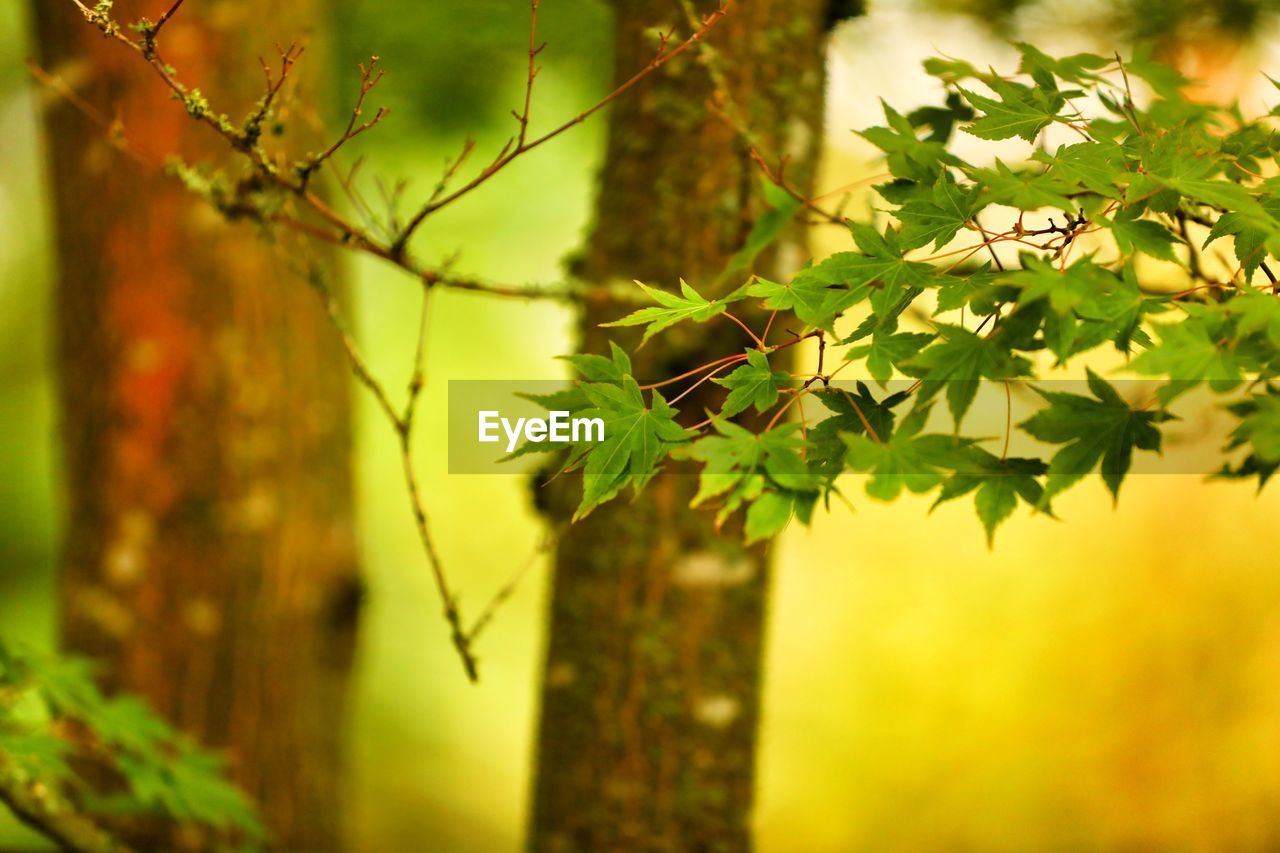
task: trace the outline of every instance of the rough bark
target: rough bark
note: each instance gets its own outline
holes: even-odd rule
[[[687,508],[697,482],[685,472],[660,475],[638,500],[616,500],[567,530],[556,550],[549,647],[545,666],[530,847],[547,851],[749,849],[768,573],[766,548],[743,548],[739,531],[715,531],[710,514]],[[614,106],[593,234],[575,272],[594,283],[636,279],[671,288],[680,276],[704,288],[718,276],[762,210],[759,176],[738,133],[704,106],[715,88],[704,64],[691,56]],[[787,176],[801,189],[809,189],[822,129],[826,0],[754,0],[738,3],[711,38],[733,100],[765,149],[792,157]],[[750,343],[739,329],[727,322],[672,330],[637,353],[636,372],[640,379],[670,377]],[[616,73],[621,80],[647,61],[653,50],[652,32],[683,21],[674,0],[617,0]],[[597,326],[625,309],[604,305],[586,311],[581,332],[586,351],[604,352],[606,336],[634,346],[634,342]],[[804,256],[800,229],[755,267],[763,274],[794,265]],[[538,490],[552,518],[569,515],[576,495],[554,483]],[[707,397],[682,402],[684,411],[700,412]]]
[[[248,226],[231,227],[175,183],[132,163],[107,146],[104,132],[67,103],[51,98],[45,114],[60,272],[55,297],[68,511],[62,581],[65,644],[100,661],[107,686],[138,692],[187,732],[229,755],[233,775],[259,803],[276,844],[284,850],[324,850],[340,847],[341,732],[359,597],[352,506],[347,368],[316,299]],[[190,163],[222,154],[222,143],[175,104],[136,55],[103,38],[65,0],[33,0],[41,59],[151,152],[179,151]],[[246,0],[187,3],[162,33],[163,55],[191,85],[200,85],[213,103],[248,112],[262,92],[258,56],[311,30],[321,3],[264,4]],[[170,4],[119,0],[113,13],[122,22],[158,17]]]

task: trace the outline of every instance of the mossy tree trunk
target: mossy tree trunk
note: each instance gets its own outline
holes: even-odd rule
[[[51,98],[45,113],[60,272],[55,296],[68,510],[62,584],[65,644],[100,661],[107,685],[138,692],[191,735],[229,754],[233,775],[256,798],[279,849],[316,851],[341,846],[341,742],[359,596],[352,505],[347,367],[315,297],[249,226],[230,227],[180,186],[112,151],[104,132],[67,103]],[[150,152],[178,151],[189,163],[224,155],[223,142],[185,115],[139,58],[98,34],[65,0],[32,0],[43,65],[66,80],[107,116],[119,115],[130,138]],[[163,31],[162,52],[183,78],[240,119],[261,95],[260,54],[274,63],[274,45],[306,36],[316,25],[321,2],[259,3],[252,0],[187,3]],[[170,3],[117,0],[113,14],[122,22],[158,17]],[[310,79],[308,98],[323,90]]]
[[[645,850],[743,850],[749,848],[768,577],[767,548],[744,548],[739,530],[715,531],[710,513],[688,509],[696,478],[677,472],[660,475],[635,502],[624,496],[568,529],[556,548],[548,653],[544,675],[530,847],[550,851]],[[576,273],[598,284],[636,279],[671,289],[681,277],[705,289],[717,278],[763,209],[760,176],[739,133],[705,107],[715,88],[703,58],[689,55],[613,107],[594,230]],[[827,0],[752,0],[738,3],[709,39],[733,100],[765,151],[790,156],[787,177],[804,192],[810,188],[822,134]],[[674,376],[750,343],[730,322],[669,330],[636,354],[635,371],[641,381]],[[616,0],[616,74],[620,80],[648,61],[654,49],[652,34],[684,23],[677,0]],[[585,312],[581,333],[586,351],[607,352],[607,336],[633,346],[636,341],[597,327],[625,310],[602,305]],[[795,267],[806,256],[799,227],[755,266],[762,274]],[[552,518],[570,515],[577,495],[559,479],[538,489]],[[709,397],[682,400],[682,411],[698,413]]]

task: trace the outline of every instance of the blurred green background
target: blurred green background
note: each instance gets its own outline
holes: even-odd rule
[[[1099,482],[1071,493],[1057,506],[1063,522],[1019,514],[990,552],[968,507],[947,506],[930,515],[923,500],[878,506],[851,487],[855,510],[837,507],[810,530],[792,529],[780,540],[769,646],[757,826],[764,851],[1115,849],[1219,850],[1280,848],[1280,561],[1274,556],[1280,495],[1164,474],[1132,478],[1116,511]],[[518,850],[526,806],[547,577],[542,558],[480,644],[484,681],[468,685],[451,651],[407,508],[392,438],[368,398],[360,393],[358,469],[364,557],[371,585],[358,677],[358,710],[350,733],[354,762],[351,808],[357,849]],[[49,314],[51,264],[35,95],[22,67],[27,29],[22,2],[0,2],[0,536],[0,630],[45,645],[53,643],[53,578],[60,513]],[[505,140],[522,88],[527,5],[523,0],[366,2],[341,3],[334,52],[344,69],[377,52],[389,71],[379,93],[394,117],[361,143],[367,174],[411,178],[411,191],[423,195],[469,131],[479,139],[481,157]],[[443,440],[448,379],[558,378],[557,355],[571,348],[572,315],[558,308],[442,293],[432,314],[422,466],[439,546],[472,610],[532,556],[542,534],[520,477],[448,475]],[[422,250],[441,259],[460,249],[458,269],[508,281],[549,281],[584,237],[604,125],[594,121],[518,163],[487,189],[433,221]],[[840,187],[877,170],[849,130],[878,121],[878,96],[908,108],[935,96],[918,63],[935,52],[1006,64],[1012,52],[977,22],[904,3],[882,2],[838,33],[833,47],[829,149],[822,187]],[[605,91],[610,37],[604,3],[546,1],[541,14],[549,42],[535,113],[543,123],[575,113]],[[383,265],[351,259],[358,329],[372,362],[387,376],[403,375],[412,347],[416,287]],[[1217,86],[1262,105],[1259,69],[1280,70],[1265,37],[1242,47],[1232,35],[1214,33]],[[1077,15],[1084,4],[1018,4],[1010,21],[1048,50],[1096,48],[1097,30],[1058,27],[1054,8]],[[30,840],[0,818],[0,847]],[[842,247],[836,235],[818,235],[825,248]]]

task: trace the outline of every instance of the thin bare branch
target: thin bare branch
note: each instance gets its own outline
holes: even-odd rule
[[[375,127],[390,114],[390,109],[379,106],[373,117],[367,121],[359,123],[367,97],[383,78],[385,71],[377,67],[380,58],[376,55],[370,58],[369,64],[360,63],[358,67],[360,72],[360,91],[348,123],[341,136],[324,151],[312,159],[299,170],[304,183],[343,146],[352,140]]]
[[[772,168],[757,148],[751,148],[750,153],[751,160],[758,166],[765,178],[785,192],[820,219],[829,223],[843,226],[847,224],[846,218],[837,213],[825,209],[809,198],[786,179],[785,171],[789,161],[783,156],[776,171]]]
[[[505,144],[493,161],[469,182],[453,192],[425,204],[408,223],[391,247],[394,253],[403,253],[413,234],[430,215],[458,200],[486,183],[516,159],[550,141],[576,126],[618,99],[655,72],[703,40],[707,35],[731,9],[733,0],[725,0],[720,7],[702,20],[701,25],[688,37],[673,47],[670,46],[671,34],[666,34],[660,39],[658,51],[650,62],[592,106],[546,133],[531,139],[525,139],[523,133]],[[522,121],[522,131],[527,123],[527,114]],[[530,81],[527,90],[531,97],[532,85]],[[536,42],[536,36],[531,36],[531,44]]]
[[[537,40],[537,18],[540,0],[531,0],[531,17],[529,39],[527,76],[523,108],[519,113],[514,113],[519,124],[519,131],[517,147],[525,143],[527,135],[532,104],[533,92],[536,78],[540,70],[536,63],[537,56],[546,47],[546,43],[539,44]]]
[[[442,602],[453,645],[458,653],[469,679],[474,682],[478,680],[478,665],[462,620],[455,594],[452,590],[432,535],[414,462],[413,449],[414,426],[422,389],[422,361],[425,344],[425,332],[420,332],[408,397],[402,413],[398,411],[385,386],[370,369],[346,323],[334,295],[328,286],[321,270],[314,268],[307,272],[307,278],[322,300],[328,319],[337,333],[356,378],[372,395],[397,437],[402,469],[410,501],[413,518],[438,594]],[[424,287],[421,329],[425,328],[430,293]]]
[[[497,612],[514,594],[523,580],[538,562],[541,557],[548,553],[568,525],[563,523],[555,529],[546,531],[526,560],[516,569],[508,580],[493,596],[476,619],[467,635],[470,642],[474,643],[479,636],[492,622]]]
[[[450,193],[447,188],[475,147],[471,141],[447,167],[427,204],[400,230],[393,209],[386,240],[348,220],[308,186],[311,178],[348,142],[377,125],[388,113],[381,107],[369,121],[360,122],[367,97],[384,76],[376,57],[360,68],[360,93],[342,135],[319,155],[288,169],[261,147],[261,127],[276,104],[303,50],[295,44],[282,51],[278,73],[261,61],[267,91],[256,109],[240,128],[212,109],[198,89],[189,88],[159,56],[157,35],[182,6],[183,0],[175,2],[157,24],[139,27],[140,38],[132,38],[100,7],[88,8],[82,0],[71,0],[100,32],[139,54],[194,119],[221,136],[232,150],[247,159],[253,173],[228,192],[200,193],[228,215],[286,228],[309,238],[363,252],[387,261],[416,277],[422,286],[423,305],[407,400],[399,410],[383,382],[373,373],[343,319],[339,305],[318,270],[308,275],[337,333],[356,380],[369,391],[398,437],[403,472],[416,528],[444,610],[453,643],[471,680],[478,679],[477,662],[471,647],[472,638],[489,622],[495,609],[510,596],[518,577],[500,591],[468,633],[431,533],[413,455],[414,426],[424,384],[427,314],[431,290],[440,287],[517,298],[549,298],[578,301],[588,297],[575,287],[529,288],[496,285],[453,275],[449,268],[431,268],[418,264],[405,249],[409,239],[429,214],[463,197],[493,177],[516,158],[553,139],[593,115],[704,38],[729,9],[733,0],[727,0],[683,41],[671,48],[669,34],[663,37],[651,62],[590,108],[539,137],[528,138],[534,86],[538,71],[537,13],[540,0],[531,0],[529,62],[523,109],[516,115],[520,130],[477,177]],[[105,128],[121,148],[146,164],[150,162],[130,144],[118,122],[109,122],[67,86],[32,64],[32,73]],[[265,187],[280,192],[290,202],[280,207],[264,205],[253,196]],[[353,186],[355,169],[340,181],[358,209],[374,220]],[[590,299],[631,301],[606,288],[595,289]],[[387,199],[390,207],[399,196],[399,188]],[[295,204],[307,218],[292,211]]]
[[[470,278],[456,278],[440,270],[421,265],[409,256],[393,256],[386,242],[340,214],[303,184],[289,181],[263,159],[250,158],[255,166],[255,174],[293,197],[325,223],[321,225],[301,219],[284,211],[263,212],[246,199],[229,205],[241,216],[251,216],[263,222],[281,225],[323,242],[367,253],[394,264],[430,287],[439,287],[510,298],[555,300],[571,302],[579,300],[580,291],[566,287],[497,285]],[[147,152],[129,137],[122,123],[117,119],[109,119],[72,89],[60,78],[50,73],[30,59],[26,63],[35,79],[65,99],[94,123],[102,127],[111,145],[142,166],[155,171],[163,169],[158,157]],[[237,150],[243,151],[242,138],[235,136],[233,142]],[[232,141],[223,130],[218,132]]]
[[[386,417],[398,430],[401,419],[385,387],[369,367],[345,321],[335,296],[325,280],[323,273],[316,268],[307,272],[306,278],[321,299],[326,314],[342,345],[353,373],[359,383],[369,391]]]
[[[151,37],[153,41],[157,38],[164,27],[176,14],[184,4],[185,0],[176,0],[173,4],[161,17],[155,24],[151,32]]]
[[[118,118],[114,119],[109,118],[96,107],[81,96],[62,78],[47,71],[32,59],[28,57],[25,61],[27,69],[37,81],[65,100],[93,123],[102,129],[112,147],[145,168],[152,169],[158,168],[158,158],[142,149],[137,143],[127,137],[123,124]]]

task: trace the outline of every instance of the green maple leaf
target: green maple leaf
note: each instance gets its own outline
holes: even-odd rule
[[[1230,447],[1238,447],[1247,443],[1251,445],[1257,460],[1266,465],[1280,464],[1280,395],[1270,393],[1263,395],[1256,395],[1243,402],[1232,407],[1232,411],[1241,417],[1241,421],[1232,434]]]
[[[780,533],[786,526],[794,512],[794,499],[792,495],[782,492],[765,492],[748,507],[744,530],[747,545],[772,537]]]
[[[1131,364],[1132,369],[1145,375],[1166,376],[1175,383],[1162,389],[1161,398],[1166,404],[1175,396],[1206,380],[1215,391],[1228,391],[1237,386],[1242,378],[1241,364],[1236,351],[1229,345],[1230,337],[1225,318],[1212,309],[1187,305],[1188,317],[1181,322],[1155,326],[1160,342],[1139,355]]]
[[[995,530],[1014,512],[1019,498],[1034,508],[1040,509],[1044,490],[1038,479],[1047,472],[1047,465],[1040,459],[1013,458],[1001,459],[982,448],[974,446],[964,450],[962,463],[942,487],[934,507],[973,492],[975,496],[975,508],[986,533],[989,547],[993,544]]]
[[[1220,172],[1226,162],[1221,151],[1207,148],[1211,143],[1206,135],[1193,136],[1190,129],[1185,128],[1155,137],[1143,154],[1144,180],[1135,180],[1130,186],[1125,200],[1134,201],[1136,196],[1150,195],[1149,184],[1165,188],[1194,202],[1232,212],[1240,223],[1262,230],[1270,235],[1280,231],[1280,224],[1252,192],[1241,185],[1212,177]]]
[[[1064,101],[1061,95],[1041,89],[1035,89],[1005,81],[993,80],[988,83],[1001,96],[1001,100],[994,100],[961,88],[961,92],[973,107],[985,114],[965,129],[971,134],[987,140],[999,140],[1020,137],[1031,143],[1042,129],[1055,121]]]
[[[200,751],[187,744],[180,744],[157,778],[156,807],[177,821],[201,823],[222,831],[238,829],[259,842],[265,840],[266,832],[252,806],[241,790],[225,778],[227,766],[223,757]]]
[[[1094,397],[1035,389],[1050,405],[1018,426],[1036,439],[1054,444],[1065,444],[1051,459],[1042,503],[1081,479],[1100,464],[1102,476],[1113,497],[1117,499],[1121,483],[1130,469],[1134,449],[1160,452],[1162,435],[1154,425],[1168,419],[1166,414],[1133,408],[1101,377],[1089,370],[1088,386]]]
[[[870,128],[858,133],[873,145],[886,153],[886,160],[890,173],[896,178],[907,181],[933,184],[944,165],[958,165],[960,161],[947,151],[946,147],[941,141],[920,139],[916,127],[906,118],[882,100],[882,105],[888,126]]]
[[[941,339],[903,366],[909,374],[921,378],[920,403],[924,404],[945,387],[948,404],[956,424],[960,423],[976,395],[980,378],[1003,380],[1030,374],[1031,363],[1024,358],[1014,355],[1000,339],[993,337],[982,337],[958,326],[940,324],[937,328]]]
[[[897,232],[888,227],[882,234],[866,224],[853,224],[850,229],[861,253],[841,253],[820,265],[827,277],[843,281],[853,288],[871,286],[870,300],[873,310],[880,314],[890,314],[910,289],[940,286],[945,282],[930,264],[906,260]]]
[[[1071,83],[1088,85],[1104,79],[1093,73],[1111,64],[1113,60],[1089,53],[1082,53],[1054,59],[1029,43],[1019,42],[1014,45],[1023,56],[1018,71],[1030,75],[1047,88],[1055,88],[1051,78],[1045,78],[1046,74],[1052,75]]]
[[[765,353],[755,349],[747,351],[747,362],[724,377],[712,381],[731,390],[723,405],[720,413],[721,417],[731,417],[753,406],[762,413],[777,403],[780,389],[790,380],[790,374],[784,371],[773,371]]]
[[[610,340],[611,357],[607,358],[603,356],[592,354],[576,354],[559,357],[567,362],[586,380],[590,382],[620,383],[625,376],[632,374],[632,367],[630,358],[626,351]]]
[[[1145,346],[1151,343],[1150,338],[1141,326],[1144,316],[1167,310],[1168,304],[1160,300],[1146,298],[1141,291],[1134,263],[1129,260],[1121,271],[1121,284],[1101,295],[1095,300],[1077,309],[1077,313],[1086,320],[1100,327],[1102,334],[1110,338],[1119,352],[1129,353],[1134,340]]]
[[[602,419],[605,423],[604,440],[591,446],[585,454],[583,495],[574,519],[582,518],[598,505],[614,497],[628,484],[640,490],[657,472],[659,462],[673,446],[687,440],[691,434],[674,421],[676,412],[657,391],[652,393],[652,407],[646,406],[642,392],[635,380],[627,375],[620,384],[589,384],[582,387],[593,407],[582,412],[582,417]]]
[[[1275,387],[1268,385],[1264,394],[1253,395],[1223,407],[1240,420],[1224,450],[1233,451],[1248,445],[1254,451],[1237,464],[1225,463],[1214,477],[1226,479],[1243,479],[1256,477],[1260,491],[1280,468],[1280,395]]]
[[[875,442],[890,436],[896,419],[892,408],[908,398],[906,393],[899,393],[878,401],[864,383],[857,382],[852,392],[836,385],[816,390],[813,394],[832,414],[810,429],[807,436],[808,446],[807,459],[814,471],[833,478],[843,469],[846,450],[843,435],[868,434]]]
[[[807,520],[821,482],[800,454],[806,443],[797,435],[798,425],[788,424],[757,434],[727,420],[716,418],[713,424],[718,434],[705,437],[679,451],[680,456],[705,463],[692,505],[696,507],[718,496],[723,502],[717,516],[717,525],[744,505],[748,505],[745,530],[748,543],[777,534],[795,513]]]
[[[929,128],[931,132],[925,139],[929,142],[945,143],[951,138],[955,123],[974,119],[975,113],[956,92],[948,92],[943,106],[925,106],[918,108],[907,115],[907,119],[914,128]]]
[[[1237,184],[1221,180],[1178,178],[1157,178],[1165,186],[1194,201],[1204,204],[1234,211],[1238,217],[1273,234],[1279,229],[1276,222],[1249,190]]]
[[[902,247],[906,249],[916,248],[933,242],[935,251],[949,243],[971,218],[982,209],[979,190],[961,187],[945,170],[934,185],[928,199],[920,198],[909,201],[893,214],[902,224],[900,239]]]
[[[712,422],[718,434],[699,439],[680,452],[681,456],[704,462],[699,491],[694,500],[695,506],[723,492],[731,485],[755,474],[765,475],[772,486],[795,491],[818,491],[819,481],[810,471],[801,454],[806,442],[797,434],[800,428],[797,424],[784,424],[758,434],[730,421],[717,418]]]
[[[611,357],[589,354],[575,354],[558,357],[569,363],[587,382],[619,385],[631,374],[632,366],[629,355],[614,342],[610,341]],[[576,415],[590,408],[592,404],[581,383],[546,394],[519,393],[515,396],[532,401],[549,411],[566,411]],[[585,443],[574,445],[568,443],[548,440],[540,442],[527,441],[498,461],[507,462],[529,455],[568,451],[558,468],[560,472],[575,468],[592,446]]]
[[[1178,260],[1173,247],[1181,241],[1163,225],[1152,220],[1136,218],[1136,211],[1129,209],[1111,219],[1101,218],[1099,223],[1110,228],[1121,252],[1128,255],[1138,251],[1159,259],[1174,262]]]
[[[726,310],[726,299],[708,300],[700,295],[682,279],[680,283],[681,295],[677,295],[636,282],[639,287],[659,305],[652,307],[642,308],[621,319],[600,325],[607,327],[618,327],[647,325],[641,341],[642,345],[659,332],[684,320],[703,322]]]
[[[1202,248],[1206,248],[1215,241],[1225,236],[1233,236],[1235,256],[1242,266],[1247,281],[1251,282],[1258,268],[1272,253],[1267,243],[1277,240],[1277,231],[1267,227],[1259,227],[1255,220],[1238,212],[1231,211],[1221,215],[1215,222],[1205,240]],[[1262,208],[1272,217],[1280,221],[1280,197],[1267,196],[1261,199]]]
[[[832,275],[841,262],[841,255],[833,255],[820,265],[802,270],[788,283],[783,284],[759,278],[746,288],[747,295],[764,299],[764,307],[771,310],[793,311],[801,321],[813,326],[829,330],[837,315],[863,299],[871,290],[865,283],[851,288]]]
[[[943,57],[927,57],[922,64],[927,74],[938,78],[949,85],[965,79],[976,79],[986,82],[995,76],[981,71],[968,61]]]
[[[1028,304],[1042,300],[1046,301],[1052,310],[1059,315],[1067,315],[1077,311],[1088,313],[1096,310],[1104,297],[1123,286],[1122,279],[1110,271],[1093,263],[1089,258],[1080,259],[1064,269],[1043,258],[1028,254],[1023,256],[1023,269],[1005,276],[1004,280],[1020,289],[1019,304]]]
[[[971,307],[980,315],[992,314],[997,303],[1007,300],[1003,292],[1007,289],[999,285],[1000,275],[988,264],[965,276],[949,276],[947,281],[938,291],[936,315],[965,307]],[[1016,298],[1016,293],[1007,294],[1008,301]]]
[[[860,251],[835,253],[817,264],[801,271],[786,285],[759,279],[745,289],[746,295],[764,298],[766,309],[791,310],[805,323],[830,331],[835,317],[870,295],[871,304],[876,313],[887,314],[914,288],[943,285],[950,277],[940,276],[930,264],[906,260],[897,232],[889,228],[882,234],[866,224],[853,224],[850,229]]]
[[[699,480],[699,488],[692,501],[692,506],[698,506],[737,487],[749,478],[755,477],[759,463],[763,460],[764,448],[756,434],[730,421],[717,418],[712,422],[717,434],[701,438],[674,454],[704,463]],[[762,492],[764,483],[762,477],[759,483],[752,483],[752,498]],[[739,500],[726,510],[725,517],[741,504]]]
[[[1048,207],[1057,208],[1073,214],[1077,206],[1067,195],[1078,190],[1078,185],[1053,169],[1029,169],[1016,172],[998,158],[994,168],[966,168],[966,173],[975,183],[985,187],[990,202],[1009,206],[1024,211],[1033,211]]]
[[[878,499],[888,501],[895,499],[904,488],[914,493],[926,492],[943,482],[945,470],[961,463],[963,450],[972,444],[969,440],[946,435],[934,434],[920,435],[929,414],[926,407],[911,412],[889,436],[878,441],[863,434],[843,435],[848,448],[846,460],[851,469],[861,472],[870,472],[871,476],[866,485],[866,494]]]
[[[1038,151],[1031,158],[1051,166],[1054,175],[1066,179],[1100,195],[1110,198],[1118,198],[1123,194],[1117,184],[1128,183],[1129,175],[1124,149],[1118,144],[1108,141],[1098,142],[1083,142],[1060,147],[1053,156],[1044,151]]]
[[[1266,231],[1250,226],[1242,215],[1232,212],[1221,214],[1211,229],[1202,247],[1206,248],[1213,242],[1225,236],[1234,236],[1234,249],[1237,259],[1241,264],[1247,280],[1251,282],[1256,271],[1262,262],[1266,260],[1268,254],[1265,246],[1268,235]]]
[[[223,762],[215,756],[204,752],[150,710],[142,700],[129,695],[105,696],[93,681],[91,666],[78,659],[31,656],[0,644],[0,682],[8,686],[19,683],[27,690],[27,696],[41,708],[33,717],[44,725],[74,723],[95,745],[96,752],[126,787],[120,794],[94,795],[97,809],[122,813],[159,816],[185,823],[199,823],[221,831],[236,831],[255,847],[264,839],[262,827],[244,795],[225,779]],[[39,730],[15,733],[0,729],[0,756],[39,772],[41,781],[54,781],[65,772],[64,756],[72,754],[70,745]],[[0,723],[10,723],[0,699]]]
[[[880,329],[873,333],[871,343],[851,348],[846,353],[846,359],[851,360],[865,357],[867,369],[871,376],[884,385],[893,375],[895,365],[909,360],[919,354],[924,347],[934,340],[935,335],[920,333],[895,332],[892,328]]]
[[[4,757],[5,771],[10,773],[15,770],[24,775],[39,779],[47,784],[51,782],[59,783],[69,779],[73,774],[66,760],[72,751],[69,741],[43,731],[6,730],[0,727],[0,754]],[[0,712],[1,720],[4,712]]]
[[[1024,269],[1005,276],[1003,280],[1019,289],[1018,304],[1025,306],[1043,302],[1052,311],[1044,317],[1044,343],[1062,364],[1071,356],[1111,340],[1123,351],[1128,349],[1142,315],[1158,308],[1155,302],[1144,298],[1135,279],[1094,264],[1091,258],[1084,258],[1062,270],[1049,261],[1027,254],[1023,258]]]
[[[1275,349],[1280,347],[1280,301],[1273,295],[1265,294],[1249,289],[1239,291],[1227,304],[1227,312],[1238,317],[1237,332],[1242,337],[1258,334],[1263,335],[1269,347]]]

